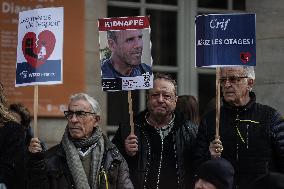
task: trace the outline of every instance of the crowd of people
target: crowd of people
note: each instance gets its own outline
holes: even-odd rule
[[[100,125],[101,113],[99,102],[87,94],[83,93],[71,94],[67,109],[64,113],[67,123],[65,131],[59,144],[47,149],[43,145],[41,139],[33,137],[30,126],[31,119],[29,111],[21,104],[9,104],[6,100],[4,87],[0,83],[0,188],[7,189],[124,189],[132,188],[142,189],[225,189],[284,188],[284,121],[280,113],[271,107],[257,102],[255,94],[252,90],[255,80],[254,68],[245,66],[221,68],[220,82],[222,93],[222,101],[220,111],[220,135],[216,135],[216,109],[210,110],[200,120],[198,102],[195,97],[187,95],[177,96],[177,85],[170,75],[159,73],[155,74],[152,88],[147,91],[147,106],[146,110],[134,116],[134,133],[130,132],[130,123],[121,123],[112,141],[103,133]]]

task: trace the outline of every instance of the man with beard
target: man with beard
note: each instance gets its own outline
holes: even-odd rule
[[[174,111],[176,106],[177,99],[176,88],[176,82],[170,76],[163,74],[156,74],[153,83],[153,89],[150,89],[147,94],[147,109],[136,117],[135,122],[135,134],[130,134],[130,129],[129,124],[120,126],[113,139],[113,143],[117,145],[118,148],[126,160],[129,166],[131,178],[135,189],[140,189],[144,188],[151,189],[178,188],[182,189],[187,188],[192,188],[188,185],[192,182],[191,156],[197,132],[197,125],[190,121],[185,119],[179,114]]]
[[[250,66],[237,66],[233,67],[227,67],[221,68],[220,85],[221,83],[223,98],[223,103],[220,109],[220,139],[215,137],[215,128],[216,110],[207,113],[203,118],[200,125],[197,138],[196,155],[196,159],[199,163],[211,158],[218,158],[221,156],[229,161],[234,167],[235,171],[234,184],[233,188],[244,189],[250,188],[249,184],[259,177],[263,176],[272,171],[277,172],[284,173],[284,122],[282,116],[274,109],[268,106],[257,103],[255,93],[251,91],[255,81],[255,75],[254,68]]]
[[[144,73],[153,74],[150,66],[144,63],[141,63],[141,59],[143,48],[143,43],[142,36],[143,38],[142,30],[138,29],[139,30],[131,30],[111,31],[107,31],[108,44],[111,51],[111,57],[102,62],[101,71],[102,69],[102,78],[108,78],[131,77],[140,76]]]
[[[100,120],[100,108],[98,102],[87,94],[79,93],[71,96],[68,111],[64,111],[65,117],[69,121],[65,131],[61,143],[45,152],[43,151],[38,138],[32,138],[29,147],[28,170],[29,168],[28,188],[31,189],[98,189],[106,188],[113,189],[134,189],[129,177],[128,167],[126,162],[117,149],[106,137],[98,125]]]

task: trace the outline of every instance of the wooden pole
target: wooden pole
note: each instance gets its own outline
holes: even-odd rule
[[[219,130],[220,122],[220,74],[221,70],[220,72],[220,67],[217,67],[216,70],[216,133],[215,138],[218,139],[220,138]]]
[[[134,135],[134,127],[133,116],[132,103],[131,92],[129,89],[128,93],[128,97],[129,111],[130,119],[131,133],[130,134]]]
[[[33,123],[34,127],[33,125],[34,133],[34,137],[37,137],[38,136],[37,129],[37,122],[38,106],[38,85],[35,85],[34,88],[34,108],[33,106],[34,110],[34,123],[33,121],[34,125]]]

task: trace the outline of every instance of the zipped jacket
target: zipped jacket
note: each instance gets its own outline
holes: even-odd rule
[[[28,187],[30,189],[75,189],[75,185],[70,171],[68,167],[66,157],[61,143],[42,153],[37,153],[35,154],[29,153],[28,165],[27,166],[29,170]],[[99,189],[133,189],[132,183],[129,177],[129,172],[127,164],[125,160],[121,155],[115,146],[104,136],[105,145],[105,149],[104,156],[102,164],[103,165],[100,170],[100,177],[97,179],[100,179],[100,184]]]
[[[252,91],[250,94],[250,100],[247,105],[240,107],[232,106],[223,100],[223,105],[220,111],[220,139],[224,149],[222,153],[222,157],[230,161],[235,169],[235,188],[247,188],[248,184],[252,182],[259,177],[264,175],[271,171],[281,172],[284,173],[284,122],[282,116],[274,109],[268,106],[257,103],[255,95]],[[198,165],[210,158],[209,143],[214,140],[215,136],[215,110],[210,112],[202,119],[198,134],[196,144],[195,161]]]
[[[117,147],[126,160],[128,164],[130,172],[130,177],[133,183],[135,189],[148,188],[147,182],[149,171],[151,164],[152,146],[150,145],[152,140],[151,136],[154,136],[148,132],[152,129],[147,128],[153,126],[148,125],[145,119],[146,110],[137,116],[135,123],[135,134],[138,138],[138,153],[133,157],[126,154],[124,146],[124,142],[127,137],[130,133],[130,128],[129,124],[121,124],[114,137],[112,141]],[[198,126],[192,122],[188,120],[184,120],[179,114],[175,113],[175,116],[173,130],[172,139],[174,146],[174,153],[175,153],[178,177],[177,179],[178,183],[178,188],[183,189],[188,188],[191,186],[193,178],[192,159],[192,154],[194,149]],[[159,174],[158,172],[155,174]]]
[[[4,123],[4,125],[0,127],[0,183],[5,184],[8,189],[25,189],[25,177],[24,160],[25,144],[24,142],[25,138],[24,131],[24,127],[15,122],[10,121]]]

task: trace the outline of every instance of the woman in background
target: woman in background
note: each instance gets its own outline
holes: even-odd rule
[[[15,118],[9,110],[7,104],[3,86],[0,81],[0,187],[10,189],[20,189],[24,188],[24,151],[25,147],[24,138],[24,128],[16,122]]]
[[[25,145],[28,147],[30,143],[31,138],[33,138],[33,133],[32,129],[30,125],[31,121],[31,116],[30,112],[27,107],[20,103],[13,103],[15,104],[10,104],[10,110],[11,112],[20,124],[24,127],[25,133]]]
[[[181,113],[183,114],[185,119],[190,120],[196,124],[199,125],[200,118],[199,117],[199,105],[197,100],[194,96],[190,95],[181,95],[183,96],[178,96],[178,98],[176,106],[176,111]]]

